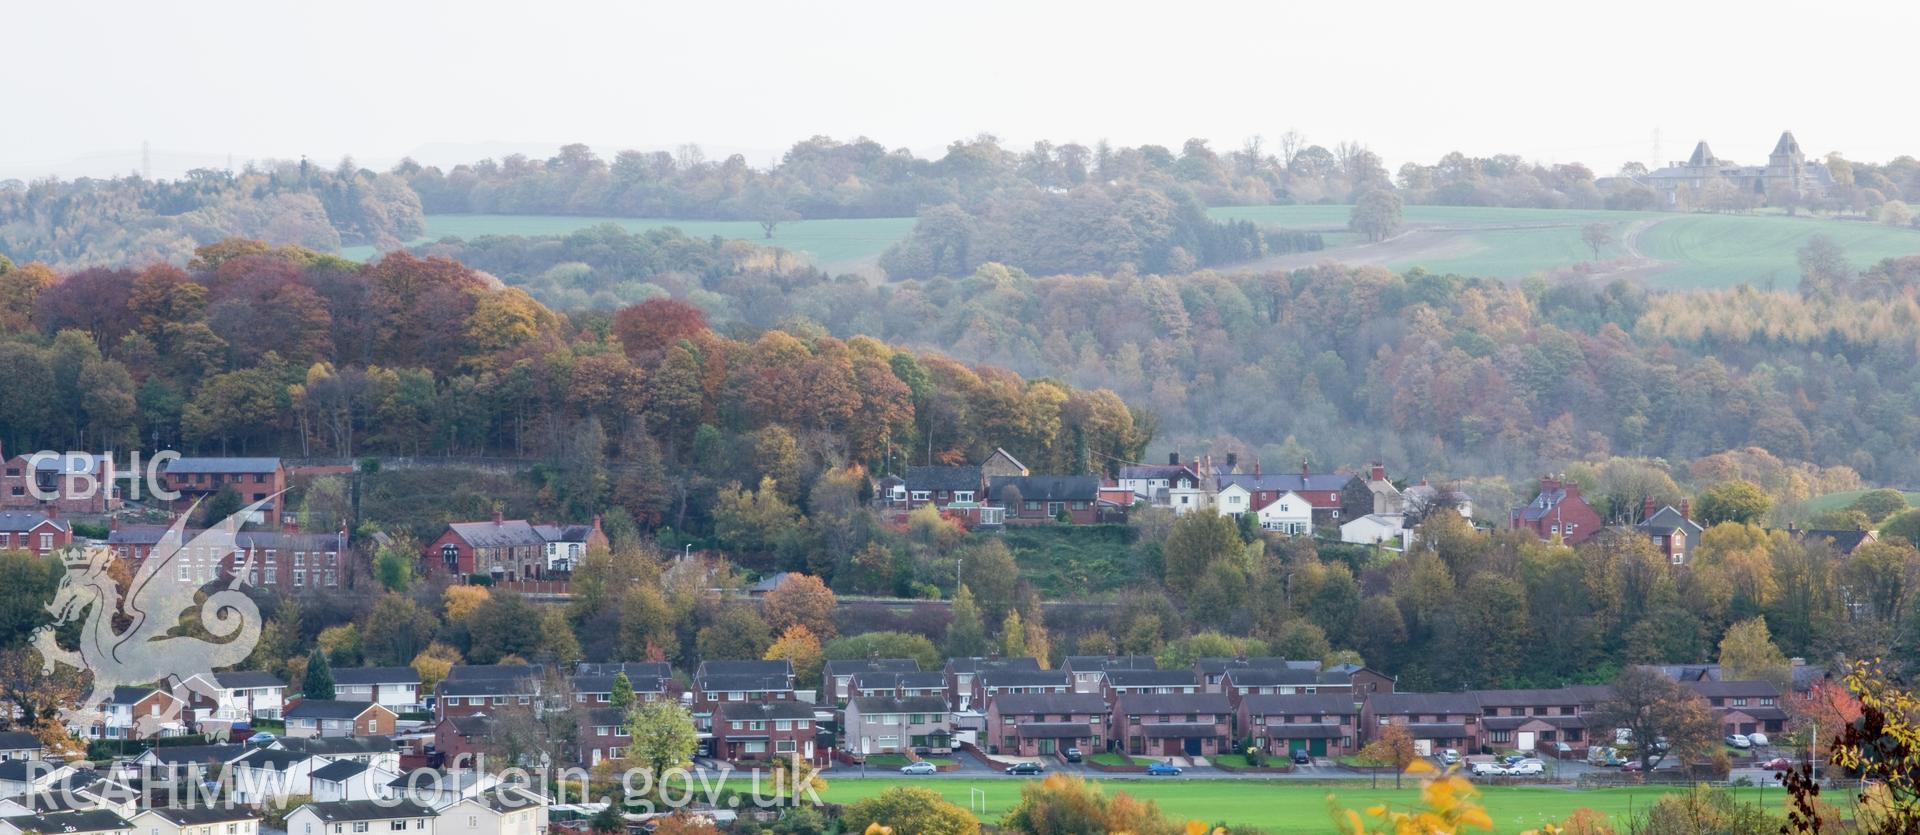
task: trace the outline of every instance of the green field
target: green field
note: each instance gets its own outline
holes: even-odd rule
[[[1147,779],[1105,781],[1104,787],[1156,802],[1170,817],[1251,826],[1269,833],[1333,833],[1326,795],[1334,793],[1342,806],[1362,810],[1377,803],[1404,809],[1418,802],[1418,790],[1410,785],[1400,790],[1275,780]],[[1668,788],[1578,789],[1491,787],[1484,789],[1483,801],[1496,825],[1496,833],[1515,833],[1564,820],[1575,808],[1588,807],[1611,816],[1624,832],[1624,820],[1648,806]],[[949,801],[966,808],[972,788],[984,790],[987,812],[982,819],[994,823],[1016,803],[1024,780],[994,779],[937,779],[909,782],[897,779],[831,778],[822,799],[832,803],[849,803],[870,797],[890,787],[908,784],[934,789]],[[1784,796],[1776,790],[1771,796],[1775,803]]]
[[[807,254],[820,267],[831,270],[852,269],[868,259],[875,258],[893,243],[907,236],[915,221],[911,218],[839,219],[796,221],[780,224],[769,241],[758,223],[747,221],[677,220],[653,218],[624,218],[580,216],[447,214],[426,216],[426,235],[408,245],[415,245],[450,236],[468,239],[489,235],[557,236],[609,222],[634,232],[672,226],[694,237],[716,236],[768,244]],[[373,247],[350,247],[342,250],[344,256],[364,261],[377,253]]]
[[[1836,492],[1814,497],[1802,503],[1799,508],[1808,516],[1845,509],[1861,496],[1871,491],[1867,489]],[[1910,492],[1905,494],[1910,506],[1920,506],[1920,492]]]
[[[1495,226],[1525,224],[1583,224],[1598,221],[1621,223],[1644,217],[1672,217],[1676,215],[1650,212],[1619,212],[1600,210],[1565,210],[1411,205],[1403,209],[1403,222],[1412,225],[1468,226]],[[1248,220],[1258,225],[1305,229],[1346,229],[1352,206],[1331,204],[1215,207],[1208,210],[1209,216],[1217,220]]]
[[[1920,230],[1900,229],[1858,221],[1775,216],[1680,215],[1651,226],[1641,238],[1640,249],[1645,256],[1675,264],[1656,279],[1660,285],[1684,289],[1727,286],[1742,281],[1785,288],[1798,285],[1797,251],[1816,235],[1824,235],[1838,245],[1855,267],[1864,268],[1884,258],[1920,254]]]

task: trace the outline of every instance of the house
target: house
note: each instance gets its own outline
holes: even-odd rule
[[[980,466],[915,466],[908,468],[905,478],[908,510],[930,504],[940,510],[955,502],[970,503],[977,501],[985,485]]]
[[[716,707],[711,721],[714,758],[736,763],[766,761],[796,755],[818,765],[825,764],[827,751],[816,749],[816,732],[813,708],[809,705],[788,701],[775,702],[722,703]]]
[[[693,679],[693,704],[697,710],[710,710],[721,703],[767,703],[796,701],[792,664],[785,660],[767,661],[703,661],[696,670]]]
[[[989,669],[981,672],[973,678],[973,689],[969,702],[975,705],[987,704],[994,696],[1002,694],[1071,693],[1073,688],[1071,675],[1061,670]]]
[[[980,738],[991,754],[1027,757],[1052,756],[1071,748],[1080,748],[1084,753],[1104,750],[1108,712],[1104,700],[1096,694],[1066,693],[1011,693],[1000,695],[987,703],[985,729]]]
[[[1062,671],[1069,673],[1072,677],[1074,692],[1089,693],[1103,692],[1105,673],[1110,670],[1157,670],[1157,663],[1152,656],[1136,655],[1091,655],[1087,656],[1068,656],[1061,667]]]
[[[1375,461],[1364,473],[1354,473],[1343,488],[1342,497],[1342,518],[1351,519],[1372,514],[1396,514],[1405,512],[1405,498],[1402,492],[1387,476],[1383,465]]]
[[[1584,717],[1610,696],[1610,688],[1600,685],[1583,685],[1557,688],[1477,691],[1472,694],[1481,704],[1480,734],[1482,743],[1499,750],[1540,751],[1552,755],[1559,753],[1558,746],[1564,744],[1568,753],[1582,752],[1588,747],[1589,738]]]
[[[147,835],[258,835],[261,827],[261,813],[248,807],[220,804],[211,804],[182,808],[157,806],[139,812],[130,819],[131,828],[136,832],[143,832]]]
[[[618,669],[619,665],[582,665],[595,670],[588,673],[577,673],[568,680],[576,704],[595,706],[606,706],[611,704],[615,681],[619,675],[626,674],[636,703],[652,702],[668,698],[671,672],[666,663],[658,664],[631,664],[632,670]]]
[[[394,737],[386,735],[358,735],[356,736],[310,737],[296,738],[283,736],[270,743],[269,747],[323,757],[332,762],[357,762],[396,773],[400,768],[400,753]]]
[[[954,710],[965,711],[976,705],[984,705],[974,700],[976,676],[985,672],[1007,670],[1041,671],[1038,661],[1030,657],[1003,658],[995,657],[950,658],[943,671],[951,704]]]
[[[377,703],[362,701],[303,699],[291,704],[286,710],[285,736],[296,739],[311,737],[390,736],[394,733],[395,712]]]
[[[330,763],[311,772],[312,798],[318,802],[327,802],[377,799],[383,797],[385,785],[398,775],[393,772],[373,767],[363,762],[344,760]]]
[[[982,480],[990,484],[994,478],[1009,477],[1022,477],[1031,475],[1030,469],[1003,448],[996,448],[995,452],[982,462],[980,468]]]
[[[70,726],[69,730],[84,739],[148,739],[183,735],[187,733],[185,703],[167,691],[143,687],[117,686],[103,709],[90,724],[83,726]]]
[[[545,542],[546,571],[551,574],[570,574],[589,551],[610,549],[610,543],[601,527],[601,518],[596,515],[588,525],[535,525],[535,530]]]
[[[70,771],[36,792],[0,799],[0,818],[88,810],[107,810],[124,817],[132,817],[144,796],[141,790],[119,780],[103,777],[93,770]]]
[[[1236,739],[1250,740],[1268,754],[1282,757],[1302,750],[1315,757],[1340,756],[1356,752],[1362,745],[1360,696],[1343,693],[1318,694],[1264,694],[1243,696],[1235,707]]]
[[[1209,657],[1196,660],[1193,668],[1197,680],[1202,686],[1204,692],[1222,692],[1226,672],[1233,669],[1255,668],[1297,669],[1301,670],[1318,671],[1322,665],[1317,661],[1292,661],[1276,657],[1243,657],[1233,658]]]
[[[254,719],[276,720],[282,717],[286,683],[271,673],[263,671],[230,671],[208,674],[197,674],[189,679],[190,700],[196,724],[223,724],[230,725],[249,722]],[[213,691],[212,699],[206,694],[208,690]]]
[[[845,708],[841,737],[844,750],[861,755],[899,752],[910,749],[928,748],[937,754],[952,750],[953,733],[945,699],[937,696],[898,697],[885,696],[860,696],[850,700]]]
[[[1601,517],[1582,496],[1578,484],[1557,476],[1545,476],[1540,481],[1539,492],[1533,500],[1524,506],[1512,508],[1509,515],[1509,529],[1530,531],[1543,540],[1558,539],[1570,546],[1580,544],[1600,532],[1603,527]]]
[[[116,481],[114,464],[110,456],[97,454],[62,454],[48,451],[7,457],[0,456],[0,509],[49,511],[70,514],[103,514],[120,508],[123,504],[114,489]]]
[[[1724,734],[1750,734],[1758,732],[1774,735],[1783,731],[1788,717],[1780,704],[1781,694],[1773,683],[1765,681],[1694,681],[1687,686],[1707,702],[1718,719]]]
[[[1138,499],[1155,507],[1170,507],[1180,510],[1175,500],[1176,495],[1188,498],[1186,509],[1191,509],[1193,496],[1199,491],[1199,476],[1190,468],[1182,464],[1179,452],[1171,452],[1165,465],[1127,465],[1119,469],[1116,480],[1117,486],[1131,491]]]
[[[0,764],[0,798],[19,797],[47,790],[59,783],[70,778],[76,773],[74,768],[65,764],[35,760],[11,760]]]
[[[156,554],[180,553],[186,560],[176,557],[176,580],[203,584],[219,577],[232,577],[245,566],[247,584],[285,594],[351,588],[365,569],[347,544],[345,532],[300,533],[291,516],[276,530],[246,530],[235,534],[232,550],[215,555],[186,546],[204,531],[195,528],[176,531],[169,526],[151,525],[113,526],[106,542],[118,557],[139,565]]]
[[[547,573],[547,539],[534,525],[524,520],[506,520],[497,509],[491,522],[450,522],[444,531],[423,548],[423,561],[430,571],[469,577],[476,575],[488,576],[497,583],[539,579]]]
[[[579,748],[576,755],[581,764],[591,767],[604,761],[624,759],[631,744],[631,731],[625,713],[620,709],[609,707],[599,707],[580,711],[580,729]]]
[[[330,763],[328,759],[301,752],[269,747],[258,747],[235,761],[229,769],[227,777],[231,783],[231,794],[235,803],[260,804],[277,797],[313,794],[312,773]]]
[[[541,692],[539,672],[529,672],[524,666],[516,673],[496,675],[475,672],[463,677],[453,673],[435,686],[435,704],[436,718],[482,715],[496,716],[507,709],[528,709]]]
[[[1404,511],[1417,516],[1421,516],[1442,502],[1451,505],[1456,512],[1469,521],[1473,520],[1473,501],[1471,496],[1451,487],[1445,488],[1437,488],[1423,479],[1417,484],[1407,487],[1403,492]]]
[[[281,493],[286,490],[286,471],[280,459],[272,457],[181,457],[170,462],[160,476],[161,485],[168,491],[178,493],[173,509],[182,510],[229,487],[238,495],[243,505],[250,505]],[[276,527],[281,524],[282,512],[281,501],[275,499],[254,512],[247,522]]]
[[[1420,756],[1431,756],[1437,751],[1451,748],[1463,751],[1474,749],[1479,743],[1480,700],[1474,695],[1466,693],[1376,693],[1364,701],[1363,722],[1366,728],[1365,736],[1369,741],[1378,738],[1382,729],[1389,725],[1402,725],[1410,734]]]
[[[1671,506],[1662,506],[1656,510],[1653,498],[1644,499],[1642,518],[1635,528],[1650,537],[1672,565],[1684,565],[1689,563],[1694,548],[1699,544],[1704,531],[1703,527],[1690,519],[1690,501],[1683,499],[1678,510]]]
[[[501,778],[487,772],[474,770],[419,770],[398,776],[386,785],[384,797],[390,801],[394,799],[409,801],[437,809],[442,809],[465,798],[477,797],[501,785]]]
[[[468,797],[442,809],[434,824],[434,835],[544,835],[549,829],[548,807],[545,799],[520,787],[509,787]]]
[[[1873,531],[1843,530],[1800,529],[1790,524],[1788,531],[1790,536],[1799,541],[1823,541],[1836,556],[1844,557],[1851,556],[1855,550],[1864,544],[1879,541],[1878,533]]]
[[[918,663],[912,659],[902,658],[883,659],[869,658],[846,660],[829,660],[824,663],[822,674],[823,704],[843,705],[852,697],[851,686],[855,675],[863,673],[919,673]]]
[[[420,702],[419,692],[420,676],[414,668],[408,666],[388,667],[339,668],[332,670],[336,699],[376,703],[395,713],[416,710]]]
[[[217,776],[222,768],[230,765],[251,752],[254,748],[241,744],[228,744],[161,746],[150,748],[130,761],[146,781],[150,782],[155,779],[175,780]]]
[[[950,700],[945,676],[938,671],[930,672],[862,672],[855,675],[849,685],[849,698],[864,697],[896,697],[900,698],[933,697]]]
[[[293,810],[286,818],[286,835],[344,835],[409,832],[426,835],[439,814],[431,807],[412,800],[354,800],[310,803]]]
[[[58,518],[58,510],[50,508],[45,511],[14,510],[0,511],[0,550],[20,550],[42,558],[72,546],[72,529],[69,523]]]
[[[1234,700],[1251,695],[1277,695],[1331,693],[1349,693],[1354,690],[1351,672],[1283,667],[1240,667],[1224,671],[1221,691]]]
[[[1413,531],[1406,526],[1406,517],[1401,514],[1370,513],[1347,521],[1340,526],[1340,534],[1342,543],[1373,545],[1379,545],[1392,550],[1405,551],[1411,544]]]
[[[1308,535],[1312,532],[1315,509],[1301,494],[1288,491],[1255,511],[1260,529],[1296,536]],[[1233,490],[1242,489],[1236,485]],[[1222,499],[1227,496],[1223,490]]]
[[[103,809],[92,809],[0,818],[0,835],[22,835],[27,832],[42,835],[133,835],[133,824],[115,812]]]
[[[1167,670],[1147,669],[1113,669],[1105,671],[1100,691],[1109,704],[1113,704],[1122,696],[1132,694],[1197,694],[1203,691],[1192,669]]]
[[[1224,693],[1157,693],[1129,692],[1116,695],[1112,711],[1109,738],[1124,745],[1127,754],[1148,756],[1214,756],[1224,750],[1232,750],[1231,727],[1233,710]]]
[[[0,731],[0,762],[19,760],[35,760],[42,759],[45,753],[45,746],[34,733],[24,731]]]
[[[1640,665],[1646,669],[1655,670],[1677,682],[1686,683],[1706,681],[1717,682],[1722,680],[1720,664],[1679,664],[1675,665]],[[1827,668],[1822,665],[1809,665],[1801,658],[1795,657],[1789,659],[1791,666],[1791,688],[1796,693],[1805,694],[1811,690],[1814,684],[1828,678]]]
[[[1213,476],[1216,487],[1215,506],[1224,515],[1237,515],[1266,508],[1287,493],[1294,493],[1310,506],[1311,526],[1337,526],[1342,517],[1345,487],[1353,476],[1342,473],[1313,473],[1303,461],[1298,474],[1225,473]],[[1235,495],[1244,495],[1243,506],[1226,505],[1230,491]]]
[[[1093,524],[1102,520],[1099,508],[1101,481],[1094,476],[1008,476],[993,479],[989,484],[987,498],[1005,509],[1006,524],[1027,524],[1053,522],[1064,516],[1074,524]]]
[[[438,767],[455,768],[471,768],[478,756],[486,746],[485,740],[492,731],[493,720],[489,716],[469,714],[443,718],[434,724],[429,763]]]

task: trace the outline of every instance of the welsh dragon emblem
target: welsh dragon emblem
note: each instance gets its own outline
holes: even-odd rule
[[[238,664],[250,655],[259,639],[262,623],[257,605],[240,590],[253,565],[250,553],[244,563],[233,565],[231,581],[218,588],[207,586],[201,568],[223,566],[236,551],[236,536],[243,521],[277,495],[256,502],[185,542],[186,514],[177,519],[137,568],[124,596],[108,569],[117,556],[104,544],[68,552],[64,557],[66,572],[48,608],[55,621],[34,633],[33,643],[48,674],[61,664],[92,674],[91,691],[62,717],[72,726],[97,722],[119,686],[162,687],[178,699],[166,714],[133,717],[135,734],[145,736],[178,721],[192,691],[216,700],[211,671]],[[56,644],[56,632],[62,625],[81,621],[77,650],[69,650]],[[201,595],[193,630],[185,618]],[[204,632],[218,641],[179,632]]]

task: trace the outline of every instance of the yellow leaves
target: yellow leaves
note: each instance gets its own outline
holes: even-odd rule
[[[1423,759],[1415,759],[1406,769],[1409,774],[1433,775],[1422,784],[1420,808],[1398,812],[1383,804],[1367,808],[1364,814],[1351,809],[1341,809],[1334,794],[1328,796],[1343,831],[1352,835],[1454,835],[1471,830],[1489,830],[1493,828],[1491,817],[1478,801],[1478,790],[1453,767],[1442,773]]]
[[[869,824],[864,831],[864,835],[892,835],[893,831],[891,827],[883,826],[877,822],[874,822]]]

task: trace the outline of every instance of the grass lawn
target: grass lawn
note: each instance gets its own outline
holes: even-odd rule
[[[1134,765],[1145,766],[1160,761],[1160,759],[1143,757],[1131,757],[1127,755],[1111,752],[1104,752],[1092,755],[1087,759],[1091,762],[1107,766],[1130,766]]]
[[[808,254],[817,265],[828,270],[848,268],[882,253],[891,244],[908,236],[915,218],[837,219],[795,221],[779,225],[772,240],[767,240],[761,227],[753,221],[677,220],[656,218],[622,218],[579,216],[450,214],[426,216],[426,234],[411,245],[451,236],[469,239],[485,235],[512,235],[535,236],[563,235],[598,224],[613,223],[633,232],[672,226],[694,237],[716,236],[768,244]],[[349,247],[342,251],[343,256],[364,261],[376,254],[373,247]]]
[[[1869,489],[1836,492],[1814,497],[1801,504],[1800,508],[1810,516],[1832,511],[1843,510],[1870,490]],[[1905,493],[1910,506],[1920,506],[1920,492]]]
[[[1785,216],[1679,215],[1648,229],[1641,239],[1641,250],[1646,256],[1676,264],[1654,280],[1660,285],[1684,289],[1730,286],[1745,280],[1761,287],[1770,282],[1780,289],[1795,287],[1798,281],[1797,250],[1815,235],[1823,235],[1838,245],[1855,268],[1864,268],[1884,258],[1920,254],[1920,230],[1894,228],[1868,222]]]
[[[1251,826],[1270,833],[1326,833],[1335,831],[1328,810],[1328,794],[1334,794],[1343,807],[1361,809],[1378,804],[1405,809],[1418,802],[1418,789],[1410,782],[1402,789],[1266,780],[1210,780],[1162,778],[1103,781],[1105,788],[1156,802],[1170,817]],[[1515,833],[1565,819],[1576,808],[1587,807],[1611,816],[1619,826],[1633,813],[1643,810],[1668,789],[1636,788],[1581,790],[1520,787],[1490,787],[1483,789],[1483,801],[1495,823],[1495,833]],[[1017,803],[1022,780],[992,779],[931,779],[910,784],[933,789],[955,805],[968,806],[971,789],[984,790],[987,811],[982,820],[995,822]],[[903,780],[831,778],[822,799],[834,803],[847,803],[870,797],[888,788],[909,783]]]

